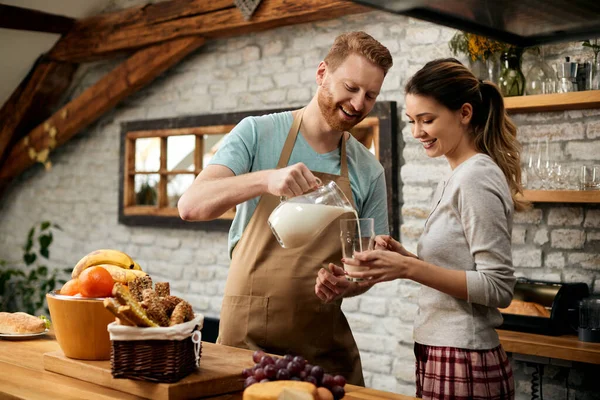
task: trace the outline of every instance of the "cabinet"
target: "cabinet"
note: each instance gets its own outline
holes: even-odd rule
[[[555,111],[600,108],[600,90],[526,96],[508,97],[504,99],[506,110],[510,113],[549,112]],[[524,198],[535,203],[600,203],[600,191],[546,190],[524,190]]]

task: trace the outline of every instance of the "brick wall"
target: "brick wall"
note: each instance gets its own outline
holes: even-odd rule
[[[55,234],[51,260],[54,266],[67,267],[74,265],[81,256],[96,248],[120,248],[133,256],[158,280],[169,280],[175,293],[189,299],[196,310],[210,316],[218,316],[229,262],[226,250],[227,234],[214,232],[127,227],[118,224],[119,146],[120,125],[122,121],[305,105],[315,92],[315,70],[336,35],[347,30],[364,30],[383,42],[393,54],[395,63],[386,80],[379,100],[396,100],[403,116],[402,84],[429,59],[450,56],[447,43],[455,31],[431,24],[380,12],[323,22],[290,27],[209,43],[50,155],[54,167],[48,173],[38,166],[30,169],[13,184],[0,203],[0,259],[18,259],[28,229],[39,220],[51,220],[65,229]],[[513,256],[518,276],[566,282],[583,281],[600,293],[600,208],[592,205],[536,205],[532,211],[517,215],[513,235]],[[393,282],[377,286],[364,295],[346,300],[344,308],[361,351],[367,386],[414,396],[414,357],[412,353],[412,323],[417,307],[418,285],[408,282]],[[424,224],[436,182],[449,171],[445,160],[428,160],[401,117],[401,146],[402,240],[413,252]],[[527,144],[548,133],[564,160],[598,160],[600,152],[600,110],[572,111],[515,115],[521,140]],[[544,378],[544,393],[547,399],[565,398],[565,380],[569,379],[570,395],[582,399],[593,398],[596,394],[592,380],[599,372],[597,367],[576,364],[571,371],[557,366],[546,367]],[[79,71],[68,98],[74,97],[117,64],[119,60],[84,65]],[[533,368],[513,359],[519,399],[531,397],[529,382]],[[583,55],[578,42],[547,46],[546,53],[556,61],[565,55]],[[114,7],[129,6],[140,2],[120,0],[114,2]]]

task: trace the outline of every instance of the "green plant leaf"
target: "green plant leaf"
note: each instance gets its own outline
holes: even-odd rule
[[[48,248],[44,247],[40,249],[40,253],[44,258],[49,259],[49,252]]]
[[[31,270],[27,279],[31,282],[37,279],[38,275],[36,271],[37,270]]]
[[[51,226],[51,223],[49,221],[45,221],[41,223],[40,227],[41,231],[43,231],[47,229],[47,228]]]
[[[41,276],[46,277],[48,273],[48,268],[44,265],[39,265],[37,269],[37,273]]]
[[[26,253],[23,255],[23,259],[26,265],[31,265],[37,259],[37,255],[34,253]]]

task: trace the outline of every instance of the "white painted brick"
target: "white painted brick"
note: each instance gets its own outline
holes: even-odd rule
[[[414,382],[415,378],[415,361],[408,359],[395,359],[393,363],[393,375],[398,379],[405,382]]]
[[[342,309],[344,313],[356,312],[359,308],[359,303],[360,301],[358,296],[354,296],[356,297],[345,298],[342,303]]]
[[[588,139],[599,139],[600,137],[600,121],[589,121],[587,124],[587,130],[586,135]]]
[[[252,92],[263,92],[271,89],[275,86],[273,81],[271,77],[255,76],[250,78],[248,90]]]
[[[525,242],[527,230],[525,227],[518,226],[514,226],[512,232],[512,243],[515,244],[524,244]]]
[[[586,235],[586,242],[590,243],[591,242],[595,242],[600,241],[600,232],[588,232]]]
[[[155,242],[156,237],[154,235],[148,234],[137,234],[132,236],[131,241],[132,243],[142,245],[147,245],[154,244]]]
[[[230,95],[226,94],[222,95],[213,96],[212,100],[214,109],[219,110],[235,110],[237,107],[237,99],[234,94]]]
[[[388,375],[374,374],[372,378],[371,384],[371,388],[378,390],[390,392],[394,392],[396,388],[397,383],[396,378]]]
[[[583,225],[586,228],[600,228],[600,210],[596,209],[589,209],[586,213],[585,221]]]
[[[411,239],[418,239],[422,235],[424,228],[424,221],[419,221],[418,223],[413,221],[408,222],[401,225],[401,230],[402,240]]]
[[[178,238],[175,237],[171,238],[161,238],[158,242],[159,246],[162,247],[170,249],[178,249],[181,245],[181,240]]]
[[[407,396],[414,397],[416,393],[416,388],[414,380],[415,380],[413,375],[413,379],[410,383],[402,381],[398,381],[396,388],[394,392],[398,394]]]
[[[315,83],[316,81],[316,67],[309,67],[311,68],[306,68],[301,71],[300,72],[299,79],[300,83]]]
[[[575,141],[573,142],[567,142],[565,146],[565,153],[573,159],[576,160],[585,160],[598,161],[598,156],[600,153],[600,141]]]
[[[303,36],[301,37],[295,37],[292,39],[291,48],[295,53],[311,50],[313,45],[314,45],[314,41],[313,37],[309,36]]]
[[[406,29],[406,43],[410,45],[419,45],[435,43],[438,39],[440,35],[440,29],[435,27],[410,27]]]
[[[412,185],[403,187],[403,197],[405,204],[410,203],[415,203],[421,205],[430,205],[434,191],[434,187],[432,185],[424,186],[417,186]]]
[[[394,280],[396,281],[378,283],[378,284],[373,286],[368,292],[368,296],[379,297],[395,297],[397,292],[398,280]]]
[[[551,243],[553,248],[568,249],[578,249],[583,248],[585,241],[585,232],[577,230],[569,229],[556,229],[551,232]]]
[[[544,265],[547,267],[554,268],[564,268],[566,264],[565,261],[565,257],[563,253],[559,252],[557,252],[547,253]]]
[[[187,281],[191,282],[197,279],[198,279],[198,270],[189,265],[187,265],[183,267],[182,276],[182,278]]]
[[[229,66],[238,66],[242,64],[243,62],[243,56],[241,52],[230,52],[226,54],[226,65]]]
[[[542,220],[543,214],[541,209],[532,208],[532,209],[526,211],[518,212],[514,213],[514,224],[540,224]]]
[[[409,207],[406,206],[402,207],[402,216],[407,217],[412,217],[416,218],[425,219],[428,217],[430,211],[429,208],[413,207]]]
[[[597,270],[600,271],[600,254],[580,253],[572,253],[568,255],[568,263],[570,267],[576,266],[580,266],[585,269]]]
[[[405,184],[426,183],[436,183],[443,179],[449,172],[449,167],[442,165],[407,163],[401,169],[401,179]]]
[[[367,351],[380,354],[390,354],[396,346],[396,341],[388,335],[382,335],[362,333],[356,333],[354,336],[358,346],[362,351]]]
[[[230,79],[227,85],[227,89],[228,93],[234,94],[237,93],[243,93],[247,91],[248,89],[248,82],[247,78],[240,78],[236,79]]]
[[[373,332],[373,328],[375,325],[377,320],[375,316],[371,315],[367,315],[359,313],[353,313],[346,316],[349,324],[353,332],[364,332],[369,333]]]
[[[380,315],[386,315],[386,300],[381,298],[377,298],[371,297],[365,295],[361,297],[361,301],[359,307],[360,311],[367,314]]]
[[[538,138],[543,138],[548,137],[551,141],[566,140],[573,140],[584,139],[585,135],[585,127],[583,123],[556,123],[558,124],[542,125],[538,124],[521,126],[519,128],[519,139],[527,137],[529,141],[534,141]]]
[[[368,352],[361,352],[361,358],[363,369],[377,373],[387,374],[391,373],[392,357],[388,355],[375,354]]]
[[[535,244],[539,245],[543,245],[549,241],[549,233],[547,228],[543,227],[538,229],[535,232],[534,238],[533,240]]]
[[[304,65],[303,58],[301,57],[290,57],[286,59],[285,64],[286,68],[294,70],[299,69]]]
[[[596,279],[593,284],[592,290],[593,294],[598,295],[600,295],[600,279]]]
[[[512,251],[513,263],[514,267],[529,267],[534,268],[542,266],[542,252],[539,248],[535,247],[534,248],[530,247],[514,248],[514,246]]]
[[[287,100],[291,103],[306,102],[310,101],[311,97],[311,93],[309,88],[292,88],[288,90],[287,95]]]
[[[550,210],[548,216],[548,225],[553,226],[576,226],[580,225],[583,220],[583,210],[578,207],[558,207]]]
[[[299,74],[296,72],[289,72],[287,73],[281,73],[277,75],[273,76],[275,83],[278,88],[288,87],[297,85],[299,81]]]
[[[285,89],[278,89],[276,90],[272,90],[264,92],[259,95],[262,101],[266,104],[276,104],[281,105],[285,100],[287,94]]]
[[[284,46],[284,42],[281,40],[275,40],[267,43],[263,46],[263,54],[265,58],[271,57],[275,55],[279,55],[283,50]]]
[[[391,299],[389,302],[389,309],[388,314],[392,317],[397,317],[403,321],[410,322],[414,321],[414,319],[417,313],[418,307],[416,304],[410,302],[405,299]]]
[[[580,282],[587,283],[589,287],[593,285],[594,276],[592,271],[588,271],[584,269],[571,269],[563,271],[563,276],[561,280],[563,282]]]
[[[243,49],[242,54],[242,58],[245,63],[258,60],[261,58],[260,52],[260,48],[257,46],[248,46]]]

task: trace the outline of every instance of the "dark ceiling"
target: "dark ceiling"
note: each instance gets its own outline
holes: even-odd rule
[[[594,0],[351,0],[358,3],[397,14],[404,15],[450,27],[490,37],[505,42],[522,46],[530,46],[555,42],[581,40],[600,37],[600,0]]]

